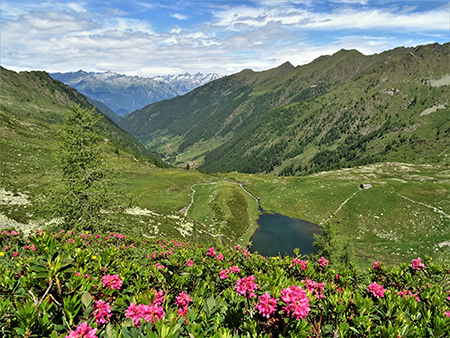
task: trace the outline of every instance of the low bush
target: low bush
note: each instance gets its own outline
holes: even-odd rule
[[[331,269],[325,259],[314,261],[301,257],[263,257],[240,247],[202,247],[188,242],[130,238],[120,233],[93,234],[64,231],[53,234],[39,231],[27,238],[12,229],[0,234],[0,331],[4,337],[100,337],[364,337],[448,337],[450,333],[450,284],[448,267],[417,258],[409,265],[405,264],[395,267],[386,267],[378,261],[370,270],[358,271],[351,263],[349,268]]]

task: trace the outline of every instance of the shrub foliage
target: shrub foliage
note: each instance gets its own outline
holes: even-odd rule
[[[191,243],[153,239],[134,239],[118,233],[98,233],[63,231],[54,234],[39,232],[27,238],[12,229],[0,234],[0,331],[4,337],[292,337],[448,337],[450,332],[449,270],[447,266],[434,264],[428,259],[416,259],[409,265],[386,267],[378,261],[368,271],[359,271],[351,265],[347,268],[332,269],[325,258],[312,261],[302,257],[279,257],[265,258],[240,247],[200,247]]]

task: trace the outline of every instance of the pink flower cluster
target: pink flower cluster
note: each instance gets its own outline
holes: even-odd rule
[[[416,258],[418,259],[413,259],[411,265],[412,268],[416,270],[422,270],[422,268],[425,268],[425,264],[423,263],[421,263],[421,258]]]
[[[233,273],[240,273],[241,271],[241,269],[237,266],[231,266],[230,268],[230,272]]]
[[[237,280],[237,286],[236,284],[235,288],[238,293],[245,296],[248,292],[248,298],[252,298],[257,296],[254,292],[258,287],[258,285],[254,282],[255,278],[252,274],[251,276]]]
[[[83,322],[77,326],[76,331],[74,331],[70,330],[69,335],[66,335],[65,338],[99,338],[96,336],[97,328],[93,329],[92,327],[87,325],[87,322]]]
[[[191,267],[195,264],[192,260],[188,259],[186,262],[186,266],[187,266]]]
[[[190,297],[184,292],[181,292],[176,298],[175,304],[177,305],[178,309],[178,313],[180,316],[184,316],[186,318],[187,313],[188,309],[188,304],[192,301]]]
[[[159,263],[160,262],[158,262],[153,265],[159,269],[163,269],[166,267],[164,265],[160,264]]]
[[[266,291],[266,293],[259,297],[259,304],[255,303],[255,307],[263,317],[269,318],[271,314],[275,312],[277,304],[278,299],[272,298]]]
[[[417,292],[416,294],[414,294],[409,290],[406,291],[404,290],[401,291],[397,293],[405,298],[410,297],[412,297],[416,299],[416,301],[420,301],[420,297],[419,299]]]
[[[370,291],[375,297],[380,298],[384,297],[384,291],[385,291],[382,285],[377,284],[379,283],[374,282],[367,287],[368,291]]]
[[[102,286],[108,288],[110,287],[112,289],[120,290],[123,282],[120,278],[118,274],[114,274],[116,275],[107,275],[103,277],[102,282]]]
[[[226,279],[228,278],[229,270],[227,269],[223,269],[225,270],[221,270],[220,273],[220,279]]]
[[[125,312],[125,317],[133,319],[135,327],[140,327],[140,318],[144,319],[146,322],[150,322],[155,323],[155,319],[161,320],[165,315],[165,311],[161,305],[163,301],[163,292],[161,291],[156,293],[156,297],[151,305],[146,305],[142,304],[136,305],[132,302]]]
[[[381,269],[380,262],[378,261],[376,261],[373,266],[374,271],[375,270],[379,270]]]
[[[306,279],[302,281],[306,284],[305,285],[306,289],[311,293],[315,293],[314,294],[316,298],[317,299],[326,297],[322,294],[322,292],[324,289],[324,283],[319,283],[312,280]]]
[[[282,294],[282,301],[287,305],[283,309],[286,313],[289,316],[296,319],[304,319],[308,314],[310,310],[309,303],[309,299],[306,292],[299,286],[292,285],[288,288],[283,289]]]
[[[214,247],[210,247],[208,250],[207,254],[205,255],[212,257],[216,256],[215,248]]]
[[[298,258],[293,258],[292,265],[293,266],[297,265],[298,263],[300,270],[306,270],[307,268],[307,262],[302,260]]]
[[[319,265],[323,267],[326,267],[328,264],[330,262],[323,257],[321,257],[318,262],[319,262]]]
[[[228,269],[229,268],[220,271],[220,277],[221,279],[225,279],[228,278],[229,273],[239,273],[241,271],[239,267],[237,266],[232,266]]]
[[[110,304],[102,300],[99,300],[95,302],[93,315],[95,318],[95,320],[98,325],[103,324],[109,322],[110,317],[112,316],[111,312],[111,308]]]

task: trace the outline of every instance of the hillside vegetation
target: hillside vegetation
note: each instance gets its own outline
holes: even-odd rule
[[[323,225],[332,224],[341,240],[352,242],[357,265],[366,266],[378,258],[390,264],[399,264],[418,256],[448,259],[448,231],[450,223],[449,168],[444,162],[425,165],[391,162],[294,177],[281,177],[232,173],[207,175],[195,170],[160,169],[138,153],[130,150],[123,142],[115,140],[115,135],[133,140],[131,136],[123,133],[104,117],[102,124],[107,122],[114,133],[105,134],[104,154],[110,164],[122,170],[125,179],[120,188],[134,197],[135,207],[126,211],[121,218],[130,234],[183,239],[205,244],[214,241],[223,245],[247,245],[257,226],[256,222],[260,213],[255,198],[259,198],[263,209],[269,211]],[[1,103],[2,124],[0,128],[1,155],[0,178],[0,219],[2,227],[14,226],[26,230],[37,226],[33,213],[32,198],[47,191],[59,178],[54,156],[56,140],[63,114],[72,104],[89,105],[79,93],[40,72],[18,73],[2,70]],[[359,188],[360,183],[370,183],[372,188],[364,191]],[[439,158],[446,159],[444,151]],[[437,111],[423,117],[436,115]],[[245,188],[237,183],[245,183]]]
[[[449,43],[406,48],[402,47],[374,55],[366,56],[354,50],[342,50],[331,56],[321,57],[307,65],[295,67],[288,63],[264,72],[255,72],[248,70],[216,80],[183,96],[150,105],[132,113],[120,121],[120,126],[139,138],[148,148],[163,154],[175,165],[193,161],[209,172],[275,173],[282,175],[301,175],[327,170],[387,161],[415,163],[449,163],[450,124],[448,103],[449,91]]]
[[[23,72],[17,73],[0,67],[0,143],[3,187],[20,186],[26,182],[31,183],[38,177],[46,174],[53,169],[54,165],[53,153],[56,145],[56,136],[64,119],[65,112],[69,110],[71,106],[78,105],[82,108],[93,108],[86,98],[74,89],[52,79],[46,72]],[[119,128],[112,120],[105,116],[97,127],[104,138],[105,148],[106,153],[115,154],[121,152],[128,156],[147,157],[149,161],[162,166],[166,166],[163,162],[155,157],[133,136]]]
[[[11,230],[0,233],[0,246],[7,248],[0,253],[0,332],[7,337],[131,338],[158,337],[174,338],[291,337],[303,338],[366,337],[448,337],[450,329],[449,267],[418,258],[396,267],[385,267],[382,261],[373,262],[373,267],[362,271],[354,267],[334,270],[323,257],[311,259],[300,257],[275,257],[268,259],[239,247],[208,246],[203,247],[184,241],[171,241],[129,237],[120,233],[78,233],[70,231],[59,231],[55,233],[38,232],[27,239],[20,232]]]

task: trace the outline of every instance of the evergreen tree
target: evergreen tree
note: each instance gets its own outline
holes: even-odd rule
[[[326,258],[334,267],[338,267],[342,265],[349,267],[354,259],[354,249],[350,241],[348,241],[343,244],[338,235],[335,226],[332,222],[329,222],[324,224],[322,232],[318,235],[314,235],[315,240],[313,246],[317,248],[317,254]]]
[[[323,256],[332,263],[336,263],[338,259],[339,254],[338,253],[338,243],[335,228],[330,222],[324,224],[322,232],[318,235],[314,235],[315,240],[313,246],[317,248],[317,252],[319,256]]]
[[[101,148],[102,137],[96,127],[103,116],[99,114],[93,109],[85,109],[81,110],[79,106],[75,106],[67,113],[65,122],[59,135],[58,152],[57,157],[61,171],[61,178],[49,195],[41,201],[39,208],[40,214],[46,218],[53,217],[61,221],[64,229],[95,230],[102,228],[110,228],[115,220],[118,212],[127,199],[117,191],[118,176],[116,170],[107,167]]]

